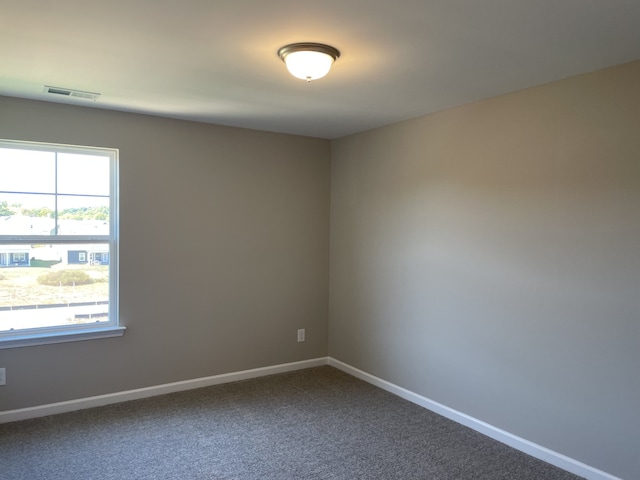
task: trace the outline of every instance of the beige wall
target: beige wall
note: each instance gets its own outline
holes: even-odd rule
[[[7,368],[8,385],[0,387],[0,410],[13,409],[325,356],[327,352],[329,182],[329,141],[230,128],[130,114],[0,97],[0,138],[120,148],[121,243],[120,248],[120,314],[127,331],[122,338],[0,350],[0,366]],[[296,341],[296,329],[306,327],[307,341],[301,344]]]
[[[335,358],[519,436],[625,479],[640,478],[640,374],[640,74],[640,61],[438,113],[332,142],[331,239],[329,353]]]

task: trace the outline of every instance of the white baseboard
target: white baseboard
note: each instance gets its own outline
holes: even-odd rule
[[[622,480],[622,479],[500,429],[489,424],[384,380],[330,357],[322,357],[314,359],[217,375],[109,394],[14,410],[0,411],[0,424],[107,405],[165,394],[270,375],[326,365],[332,366],[351,375],[465,426],[541,460],[589,480]]]
[[[328,364],[353,376],[445,417],[516,449],[588,480],[623,480],[619,478],[561,454],[500,429],[482,421],[403,388],[358,369],[333,358],[329,356]]]
[[[5,411],[0,411],[0,424],[74,411],[160,395],[226,383],[303,369],[324,365],[327,365],[327,357],[241,371],[160,385],[120,392],[31,407]]]

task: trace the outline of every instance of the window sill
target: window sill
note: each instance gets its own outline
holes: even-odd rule
[[[69,330],[62,332],[16,336],[15,337],[0,339],[0,349],[4,349],[31,346],[60,343],[90,340],[114,337],[119,337],[123,335],[127,327],[121,326],[116,327],[106,327],[98,329],[88,330]]]

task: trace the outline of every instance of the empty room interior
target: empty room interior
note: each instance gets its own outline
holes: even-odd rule
[[[69,1],[0,2],[0,142],[0,215],[0,276],[0,456],[0,478],[15,426],[159,395],[315,371],[328,386],[353,378],[576,476],[593,480],[640,479],[640,2],[585,0],[512,2],[460,0],[396,1],[115,1],[98,4]],[[65,202],[64,193],[26,195],[43,173],[10,157],[14,147],[21,150],[92,148],[111,152],[108,233],[75,235],[56,200],[53,214],[41,218],[12,199],[50,196]],[[108,318],[28,328],[10,322],[29,311],[13,278],[30,271],[83,270],[109,273]],[[330,60],[326,77],[294,76],[291,62],[300,49]],[[56,222],[55,229],[39,236],[19,230],[23,218]],[[289,478],[377,478],[372,474],[302,473]],[[503,476],[422,476],[414,473],[405,478],[520,478]],[[60,254],[60,260],[41,260],[44,243]],[[232,473],[204,476],[185,474],[184,478],[240,478]],[[111,256],[88,247],[102,242]],[[62,281],[51,291],[61,296]]]

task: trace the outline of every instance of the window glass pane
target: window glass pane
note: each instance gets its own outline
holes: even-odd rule
[[[110,245],[117,245],[116,228],[109,222],[117,222],[117,211],[109,211],[117,193],[117,151],[47,144],[0,141],[0,248],[0,347],[19,345],[20,335],[27,332],[37,337],[41,334],[64,332],[82,325],[87,328],[117,325],[117,296],[110,298],[117,288],[117,249],[110,250]],[[98,235],[105,242],[95,241]]]
[[[61,235],[109,235],[109,198],[99,197],[69,196],[60,195],[58,198],[58,219],[59,229],[58,233]]]
[[[55,195],[49,195],[17,194],[8,194],[0,193],[0,235],[50,235],[54,234],[55,222],[53,216],[55,208]]]
[[[109,195],[109,182],[110,178],[109,169],[109,158],[100,156],[60,153],[58,156],[58,193],[67,194],[72,194]]]
[[[15,245],[0,245],[0,332],[19,329],[101,323],[108,322],[109,302],[109,244]]]
[[[51,152],[44,152],[28,150],[0,148],[0,191],[55,193],[55,154]]]

